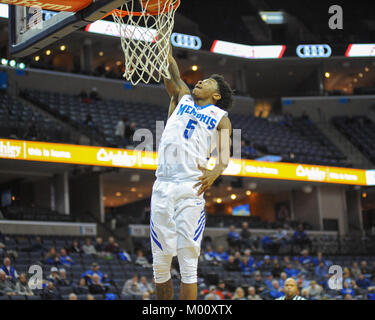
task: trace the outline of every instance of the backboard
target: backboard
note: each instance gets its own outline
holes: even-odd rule
[[[73,0],[69,1],[53,0],[45,1],[41,0],[37,1],[29,0],[31,1],[18,1],[22,5],[9,5],[9,38],[10,54],[14,57],[21,57],[31,55],[40,50],[73,32],[95,21],[99,20],[109,12],[117,8],[129,0]],[[11,1],[0,1],[4,3],[8,3]],[[18,3],[15,0],[11,3]]]

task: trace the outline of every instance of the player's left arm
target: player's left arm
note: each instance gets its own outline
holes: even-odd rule
[[[203,175],[197,179],[200,181],[193,187],[201,186],[197,195],[199,196],[209,189],[214,182],[223,172],[227,168],[229,164],[230,156],[231,140],[232,126],[229,118],[226,116],[221,119],[217,129],[219,137],[219,143],[217,147],[218,153],[218,158],[215,166],[211,171],[198,165],[198,168],[202,171]]]

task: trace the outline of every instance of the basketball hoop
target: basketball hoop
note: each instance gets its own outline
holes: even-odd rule
[[[168,56],[170,52],[170,39],[174,26],[174,19],[176,11],[180,4],[180,0],[131,0],[126,2],[119,10],[115,10],[107,15],[111,14],[117,26],[120,35],[122,48],[124,53],[125,63],[125,72],[123,77],[134,85],[142,82],[148,84],[152,79],[159,83],[163,77],[170,80]],[[135,11],[135,2],[139,2],[141,6],[141,11]]]

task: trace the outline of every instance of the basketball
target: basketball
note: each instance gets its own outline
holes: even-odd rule
[[[152,13],[157,13],[164,8],[166,9],[167,8],[175,1],[171,0],[139,0],[142,6],[147,12]]]

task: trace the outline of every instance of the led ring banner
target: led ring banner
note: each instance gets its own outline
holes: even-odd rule
[[[157,166],[157,153],[153,152],[142,152],[131,150],[111,148],[40,142],[4,139],[0,139],[0,159],[8,159],[32,161],[111,167],[117,167],[150,170],[156,170]],[[299,181],[328,183],[354,185],[375,185],[375,170],[363,170],[357,169],[319,166],[302,164],[265,162],[251,160],[231,159],[229,166],[224,172],[224,175],[271,179]],[[215,159],[211,158],[207,167],[213,168],[215,164]]]

